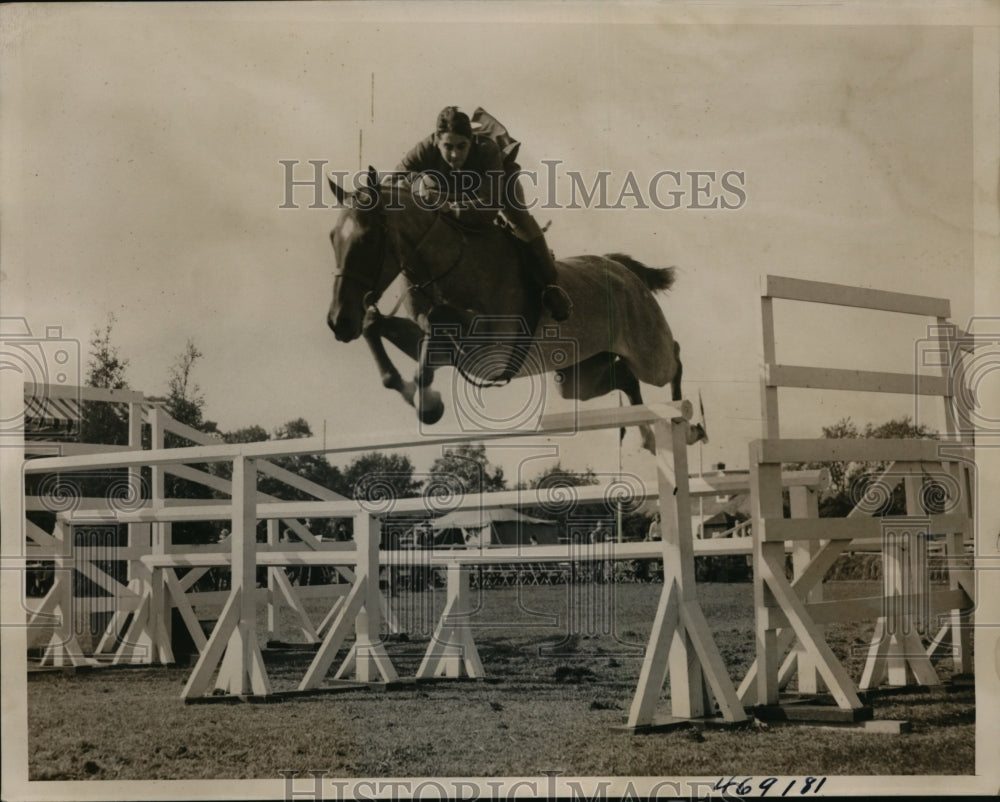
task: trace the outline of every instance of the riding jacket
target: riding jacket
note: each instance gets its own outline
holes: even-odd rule
[[[507,178],[501,151],[491,139],[474,135],[468,155],[461,170],[452,170],[439,152],[433,134],[418,142],[403,158],[396,171],[409,179],[412,184],[423,173],[429,173],[446,184],[441,188],[449,202],[458,203],[463,206],[474,205],[479,212],[478,217],[484,214],[489,217],[488,223],[505,205],[503,196]]]

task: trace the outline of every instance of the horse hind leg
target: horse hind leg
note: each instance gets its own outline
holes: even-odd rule
[[[560,386],[562,397],[586,400],[605,395],[615,390],[621,390],[633,405],[643,404],[639,381],[627,363],[619,355],[609,352],[603,352],[590,357],[564,371],[564,378]],[[643,423],[640,427],[643,448],[655,453],[655,437],[650,426]],[[623,427],[620,431],[620,440],[626,435]]]
[[[680,356],[680,345],[675,341],[673,346],[674,354],[674,359],[676,367],[674,375],[671,381],[671,386],[672,400],[676,402],[683,399],[681,387],[683,369],[683,365]],[[699,442],[708,443],[708,436],[702,421],[690,427],[687,439],[688,445],[692,445]]]
[[[617,379],[618,389],[622,390],[632,405],[638,406],[643,403],[640,384],[637,378],[623,360],[619,358],[617,362],[615,374]],[[643,448],[655,454],[655,435],[650,424],[639,424],[639,429]],[[625,430],[623,426],[620,430],[620,441],[624,439]]]

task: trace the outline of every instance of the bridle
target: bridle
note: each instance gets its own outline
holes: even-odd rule
[[[380,211],[380,225],[382,229],[378,244],[378,253],[375,262],[376,268],[373,275],[366,271],[356,271],[350,272],[345,269],[341,269],[334,272],[334,277],[344,281],[350,280],[360,285],[365,292],[362,299],[362,304],[365,309],[376,304],[384,289],[378,292],[378,297],[374,297],[380,282],[388,250],[387,243],[387,233],[384,218],[384,212]]]

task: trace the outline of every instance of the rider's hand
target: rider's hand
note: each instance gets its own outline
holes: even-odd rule
[[[441,198],[441,190],[438,180],[431,175],[427,174],[423,174],[417,178],[414,184],[414,188],[418,197],[429,205],[437,204]]]

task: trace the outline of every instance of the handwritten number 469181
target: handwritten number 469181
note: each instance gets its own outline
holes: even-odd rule
[[[712,789],[725,793],[730,791],[738,796],[746,796],[757,790],[762,797],[766,795],[779,784],[779,777],[767,777],[756,783],[754,777],[747,777],[738,782],[733,775],[727,782],[721,777]],[[788,780],[779,796],[798,795],[817,794],[826,782],[826,777],[819,778],[808,776],[800,780],[796,779]]]

